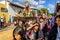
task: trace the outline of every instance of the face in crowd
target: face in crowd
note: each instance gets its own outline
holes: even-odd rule
[[[24,24],[23,23],[22,21],[19,21],[19,25],[20,27]]]
[[[59,12],[60,14],[60,9]]]
[[[60,15],[60,9],[57,10],[57,15]]]
[[[29,5],[28,1],[26,1],[26,7],[30,6]]]
[[[39,20],[41,23],[44,22],[44,19],[41,17]]]
[[[13,33],[13,40],[21,40],[21,36],[19,32],[19,31],[14,30]]]
[[[23,29],[17,28],[13,31],[13,40],[22,40],[24,37],[24,31],[21,30]]]
[[[38,31],[39,27],[39,24],[38,23],[34,23],[37,25],[34,26],[34,30]]]
[[[17,40],[21,40],[21,35],[17,34],[14,34],[16,39]]]
[[[59,27],[60,27],[60,15],[56,18],[56,22]]]

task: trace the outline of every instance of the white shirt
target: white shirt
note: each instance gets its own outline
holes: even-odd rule
[[[1,22],[4,22],[3,18],[2,20],[1,18]]]

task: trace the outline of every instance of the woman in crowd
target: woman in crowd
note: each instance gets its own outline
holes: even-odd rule
[[[42,30],[45,24],[44,22],[44,18],[42,17],[39,18],[40,30]]]
[[[20,20],[16,28],[14,29],[13,34],[13,40],[26,40],[25,37],[25,32],[23,26],[23,22],[21,21]]]
[[[22,29],[18,28],[16,28],[15,30],[14,28],[13,35],[13,40],[26,40],[24,35],[24,31]]]
[[[26,35],[27,36],[27,40],[43,40],[43,33],[39,28],[39,26],[40,28],[39,23],[35,22],[37,23],[32,24],[31,23],[29,27],[27,27],[27,31],[28,31]]]
[[[47,20],[42,17],[40,17],[39,20],[40,26],[40,30],[42,30],[44,35],[44,39],[47,40],[45,39],[49,36],[48,35],[50,28],[49,20],[47,18]],[[48,25],[49,25],[49,26],[48,27]]]

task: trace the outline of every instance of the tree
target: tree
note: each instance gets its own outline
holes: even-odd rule
[[[42,8],[39,10],[36,11],[42,15],[45,14],[48,16],[50,15],[49,10],[46,8]]]
[[[41,15],[42,15],[43,12],[41,10],[37,10],[38,14]]]

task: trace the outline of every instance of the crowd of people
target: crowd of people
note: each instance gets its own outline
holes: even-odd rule
[[[33,19],[26,20],[25,22],[20,20],[18,22],[16,26],[15,24],[16,27],[13,32],[13,40],[60,40],[60,30],[59,32],[60,28],[60,15],[55,16],[57,17],[45,18],[42,17],[42,16],[33,20]],[[37,21],[37,19],[38,19],[38,20]]]
[[[47,15],[40,16],[42,15],[38,16],[37,15],[35,19],[33,17],[34,17],[36,16],[34,15],[35,13],[33,15],[33,16],[32,15],[30,11],[30,6],[27,0],[26,5],[26,6],[23,13],[24,15],[24,17],[31,17],[33,18],[29,19],[26,19],[27,20],[23,21],[25,19],[22,20],[17,20],[13,22],[16,27],[13,31],[13,40],[60,40],[60,7],[60,5],[58,9],[59,9],[58,11],[57,9],[57,14],[56,15],[58,16],[52,16],[48,17]],[[0,25],[1,23],[0,27],[2,27],[4,23],[5,18],[4,20],[4,18],[0,18]],[[11,22],[11,18],[10,16],[9,22]],[[19,16],[21,16],[20,14]],[[19,11],[19,13],[20,13],[20,12]],[[32,11],[32,13],[33,13],[33,12]]]

